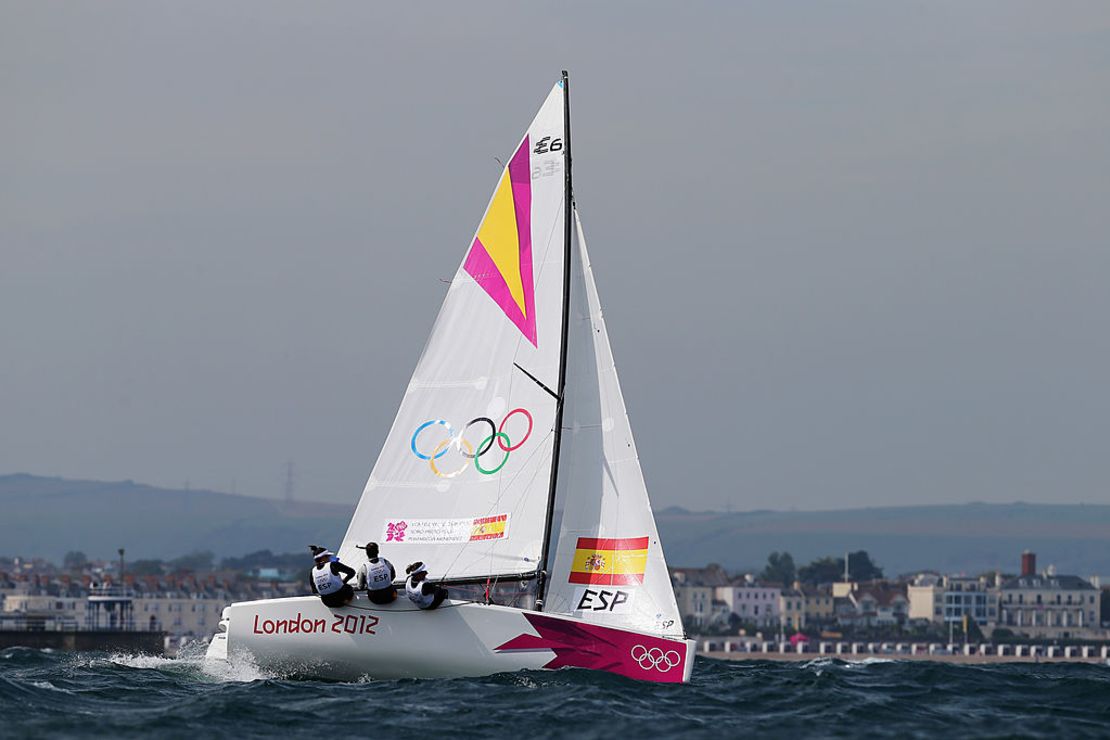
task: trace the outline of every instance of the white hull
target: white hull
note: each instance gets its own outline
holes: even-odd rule
[[[263,668],[290,675],[343,680],[480,676],[526,669],[551,669],[575,667],[607,671],[637,679],[661,682],[687,682],[692,674],[695,641],[674,639],[603,626],[570,617],[469,602],[447,601],[434,611],[420,611],[403,598],[385,607],[370,603],[362,593],[348,607],[330,609],[313,596],[236,603],[225,609],[221,623],[223,631],[212,638],[207,659],[235,661],[242,656]]]

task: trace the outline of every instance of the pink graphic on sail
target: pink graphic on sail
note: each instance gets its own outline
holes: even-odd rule
[[[529,152],[529,139],[526,135],[504,173],[464,264],[464,269],[493,300],[506,316],[533,345],[537,347],[531,232],[531,182]]]

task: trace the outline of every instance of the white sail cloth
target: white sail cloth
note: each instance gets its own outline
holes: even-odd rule
[[[683,629],[641,469],[578,216],[575,212],[577,243],[571,254],[571,295],[567,346],[568,362],[557,496],[561,518],[545,609],[617,627],[626,627],[668,636],[683,636]]]
[[[367,483],[340,550],[341,558],[353,560],[356,545],[377,540],[384,554],[396,562],[424,561],[435,578],[477,578],[536,571],[546,521],[556,404],[550,389],[557,388],[561,338],[564,236],[564,92],[557,83],[506,165],[481,223],[452,282],[388,436]]]
[[[377,540],[386,556],[398,562],[424,561],[435,578],[480,579],[531,573],[539,569],[548,510],[561,344],[564,269],[569,270],[570,292],[562,433],[556,502],[562,514],[551,538],[545,609],[612,626],[630,628],[665,636],[682,636],[683,630],[642,474],[577,213],[569,266],[564,264],[565,165],[564,89],[557,83],[506,165],[466,256],[456,274],[341,546],[340,557],[354,559],[356,545]]]

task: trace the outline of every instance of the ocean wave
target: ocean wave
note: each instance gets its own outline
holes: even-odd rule
[[[946,735],[1104,736],[1110,719],[1110,671],[1104,666],[1076,664],[1012,664],[973,666],[883,659],[848,662],[831,656],[802,663],[698,660],[690,685],[647,684],[608,674],[580,670],[528,671],[470,679],[400,680],[341,683],[290,679],[265,673],[247,663],[208,664],[198,647],[175,659],[120,653],[66,654],[23,649],[0,650],[0,712],[5,736],[140,737],[157,735],[243,738],[315,734],[324,726],[335,728],[336,718],[350,718],[349,734],[367,734],[366,717],[375,717],[374,733],[403,737],[445,733],[467,737],[512,734],[544,738],[609,738],[614,734],[656,737],[867,735],[890,737]]]

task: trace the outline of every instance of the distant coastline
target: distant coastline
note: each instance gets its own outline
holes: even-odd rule
[[[1002,504],[961,504],[796,512],[790,511],[712,512],[669,507],[658,510],[656,516],[667,561],[671,566],[696,566],[715,562],[733,571],[761,568],[769,552],[789,549],[799,561],[852,550],[867,550],[890,576],[932,568],[945,573],[976,573],[992,570],[1026,548],[1054,555],[1043,564],[1085,576],[1110,574],[1110,505]],[[110,557],[121,545],[136,557],[171,558],[207,549],[219,557],[238,556],[259,550],[296,551],[310,542],[338,543],[345,532],[358,495],[353,494],[349,505],[263,499],[214,491],[157,488],[130,481],[108,482],[18,474],[0,476],[0,502],[6,514],[0,521],[0,555],[48,558],[59,562],[67,550],[80,549],[94,557]]]

